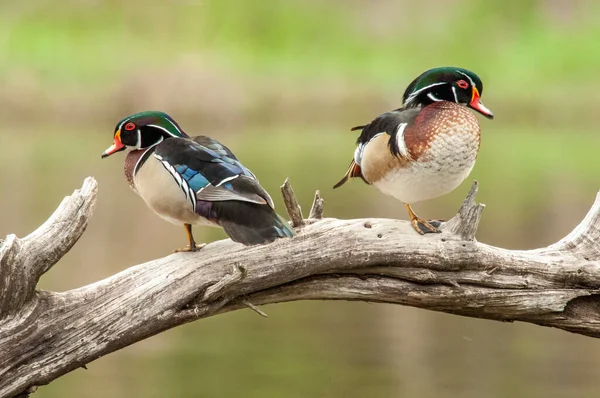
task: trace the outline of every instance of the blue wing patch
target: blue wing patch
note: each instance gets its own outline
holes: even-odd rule
[[[246,201],[259,204],[268,204],[272,208],[272,202],[268,194],[259,184],[256,178],[227,148],[216,141],[207,137],[201,136],[193,139],[171,138],[163,141],[156,148],[154,155],[171,175],[183,191],[194,209],[199,200],[218,201],[229,200]]]
[[[176,165],[175,169],[182,177],[188,184],[191,189],[196,192],[205,187],[210,184],[209,183],[208,179],[198,171],[190,168],[186,165]]]

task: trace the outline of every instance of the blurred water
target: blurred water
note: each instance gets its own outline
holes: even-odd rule
[[[449,218],[457,211],[472,179],[480,181],[479,201],[487,204],[477,237],[481,242],[518,250],[545,246],[565,236],[585,215],[600,185],[600,136],[597,129],[600,3],[592,0],[569,0],[509,2],[502,0],[345,1],[273,0],[246,2],[227,0],[184,1],[152,4],[142,0],[32,0],[25,2],[0,2],[0,134],[0,237],[12,232],[22,237],[42,223],[64,198],[90,174],[98,179],[100,188],[96,212],[82,240],[41,280],[41,288],[62,291],[97,281],[132,265],[164,255],[186,243],[182,228],[170,225],[151,213],[128,187],[122,174],[122,154],[100,161],[100,153],[111,144],[114,123],[130,112],[157,108],[171,113],[187,131],[212,136],[226,143],[259,178],[283,213],[278,187],[289,176],[302,205],[307,210],[317,188],[325,198],[325,216],[342,218],[383,217],[407,219],[403,205],[356,180],[335,191],[330,188],[342,176],[352,156],[355,136],[348,129],[398,105],[404,88],[416,74],[436,65],[460,65],[476,71],[485,83],[484,101],[496,114],[495,121],[481,120],[483,139],[477,164],[467,182],[447,196],[414,206],[423,218]],[[535,326],[484,321],[389,305],[339,302],[303,302],[267,306],[268,320],[244,310],[196,322],[159,335],[98,360],[40,389],[35,397],[350,397],[594,397],[599,396],[600,346],[597,340]],[[196,228],[198,242],[225,238],[220,230]]]
[[[200,321],[160,335],[99,360],[60,379],[36,393],[41,397],[235,397],[484,397],[576,397],[597,396],[600,346],[596,340],[536,326],[476,320],[389,305],[339,302],[309,302],[267,306],[268,320],[246,310]],[[0,183],[5,193],[0,198],[2,212],[1,235],[13,232],[22,236],[42,223],[64,196],[79,186],[86,175],[94,175],[101,185],[96,212],[85,235],[72,251],[41,280],[42,288],[64,290],[90,283],[132,265],[164,255],[186,242],[183,230],[154,216],[127,186],[122,174],[122,153],[101,161],[99,155],[111,142],[110,129],[84,133],[56,128],[25,131],[4,158],[12,167],[0,170]],[[570,149],[573,133],[557,132],[551,136],[489,126],[485,128],[481,154],[472,176],[480,181],[480,200],[487,204],[478,237],[483,242],[513,248],[531,248],[551,243],[566,234],[586,213],[598,187],[597,173],[588,170],[599,142],[597,135],[581,133],[577,145]],[[368,216],[406,218],[402,205],[356,180],[334,192],[330,186],[342,175],[352,154],[353,135],[330,127],[312,127],[312,133],[250,131],[212,135],[228,144],[241,160],[257,174],[283,213],[278,187],[288,175],[305,209],[309,206],[315,189],[320,189],[326,201],[326,215],[343,218]],[[454,194],[416,206],[423,216],[448,218],[456,211],[470,183],[465,183]],[[197,240],[209,241],[225,237],[219,230],[197,228]],[[519,150],[504,151],[505,143],[518,139],[522,144]],[[3,142],[11,132],[1,131]],[[538,139],[545,139],[542,151]],[[582,156],[571,157],[572,150]],[[527,153],[527,161],[518,160]]]

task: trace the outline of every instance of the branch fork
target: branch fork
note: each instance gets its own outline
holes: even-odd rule
[[[321,196],[319,190],[316,191],[313,203],[310,210],[308,219],[304,219],[300,205],[299,205],[288,177],[286,179],[281,187],[280,187],[287,213],[290,218],[292,227],[299,228],[312,223],[323,218],[324,204],[324,200]]]

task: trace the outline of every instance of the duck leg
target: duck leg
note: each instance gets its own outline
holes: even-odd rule
[[[194,252],[201,249],[205,246],[206,246],[206,242],[199,245],[197,245],[194,239],[192,232],[192,228],[190,224],[184,224],[184,228],[185,228],[189,243],[187,247],[182,248],[173,250],[173,253],[182,252]]]
[[[439,233],[442,231],[438,228],[441,224],[441,221],[437,220],[433,220],[427,221],[422,219],[417,216],[408,203],[405,204],[405,205],[409,214],[413,228],[421,235],[428,233]]]

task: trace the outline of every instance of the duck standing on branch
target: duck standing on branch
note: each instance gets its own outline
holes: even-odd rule
[[[483,105],[480,98],[483,92],[483,84],[479,77],[473,72],[458,67],[442,67],[428,70],[416,78],[404,92],[402,108],[382,114],[370,123],[353,129],[362,131],[358,138],[353,160],[343,179],[336,184],[334,188],[341,186],[350,178],[359,177],[368,184],[373,184],[381,191],[405,203],[413,227],[419,234],[439,232],[440,221],[427,221],[418,217],[409,204],[447,194],[459,186],[470,173],[475,163],[480,143],[480,130],[477,118],[466,108],[471,108],[488,118],[493,119],[493,113]]]
[[[113,144],[102,154],[102,158],[129,148],[124,167],[125,175],[131,187],[145,202],[150,209],[166,220],[185,227],[189,243],[188,247],[174,251],[194,251],[202,247],[196,245],[192,233],[192,225],[221,226],[232,240],[246,245],[265,244],[279,238],[292,237],[295,233],[286,222],[276,214],[271,197],[261,186],[252,172],[242,165],[229,149],[215,140],[205,136],[189,137],[169,115],[156,111],[147,111],[134,114],[123,119],[116,125]]]

